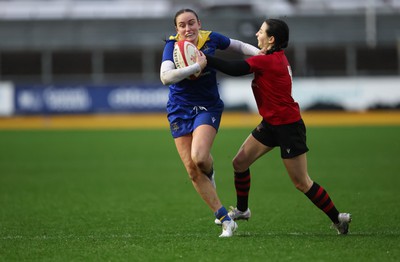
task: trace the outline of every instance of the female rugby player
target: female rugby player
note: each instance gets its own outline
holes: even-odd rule
[[[207,55],[208,65],[230,75],[237,76],[254,73],[254,78],[252,82],[252,89],[262,121],[252,132],[243,143],[233,160],[234,175],[237,198],[237,206],[229,212],[230,217],[235,220],[244,219],[248,220],[251,214],[248,204],[248,198],[250,187],[250,167],[256,160],[276,147],[280,147],[281,155],[285,167],[295,187],[302,192],[332,220],[333,226],[339,234],[347,234],[351,217],[349,213],[339,213],[326,190],[310,178],[308,173],[306,153],[309,149],[306,144],[306,127],[301,117],[298,103],[291,97],[292,87],[292,74],[291,69],[283,49],[288,46],[289,36],[289,28],[284,21],[276,19],[267,19],[256,34],[261,54],[241,61],[226,61]]]
[[[194,44],[205,54],[213,55],[217,49],[234,51],[246,55],[258,55],[259,49],[243,42],[229,38],[216,32],[201,30],[201,22],[195,12],[189,9],[182,9],[176,13],[174,20],[176,35],[172,36],[167,40],[164,48],[160,73],[161,82],[165,85],[169,85],[169,99],[167,105],[167,111],[170,128],[177,150],[195,189],[201,197],[215,214],[216,218],[222,223],[223,232],[219,237],[231,237],[238,225],[228,216],[227,211],[220,201],[216,191],[214,178],[213,159],[210,152],[220,124],[221,116],[224,106],[223,102],[220,98],[218,90],[215,70],[207,67],[205,56],[197,56],[197,63],[185,68],[177,69],[174,64],[173,55],[175,41],[185,40]],[[203,71],[198,78],[194,80],[186,79],[191,75]]]

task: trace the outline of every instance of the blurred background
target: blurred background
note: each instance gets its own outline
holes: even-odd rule
[[[169,89],[161,85],[159,71],[165,38],[175,33],[173,17],[180,8],[191,8],[197,11],[204,29],[219,32],[229,37],[257,45],[255,34],[265,18],[283,18],[290,27],[290,42],[286,53],[292,66],[294,81],[293,95],[299,102],[303,110],[320,109],[333,109],[355,111],[364,111],[374,109],[400,109],[400,0],[218,0],[29,0],[0,0],[0,116],[55,114],[164,112]],[[219,74],[221,95],[228,110],[256,111],[250,88],[251,78],[232,78]],[[239,58],[235,54],[219,51],[218,56],[230,59]]]

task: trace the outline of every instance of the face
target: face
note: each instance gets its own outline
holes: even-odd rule
[[[273,45],[274,43],[274,38],[273,36],[269,37],[267,34],[268,24],[264,22],[261,26],[259,30],[256,34],[258,42],[258,47],[261,49],[269,50]]]
[[[198,37],[199,31],[201,27],[201,23],[200,22],[192,12],[187,12],[180,14],[176,19],[176,30],[179,35],[179,40],[186,40],[196,45],[198,41]]]

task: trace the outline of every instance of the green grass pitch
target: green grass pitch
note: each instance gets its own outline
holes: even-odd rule
[[[352,213],[353,219],[348,236],[338,236],[330,227],[330,220],[292,185],[284,169],[277,148],[252,166],[252,186],[250,196],[250,205],[253,215],[249,222],[241,221],[236,235],[228,239],[218,239],[221,229],[213,224],[214,216],[194,190],[179,158],[168,130],[150,130],[0,131],[0,261],[400,261],[400,199],[399,195],[400,177],[400,126],[365,127],[309,127],[307,131],[310,150],[308,154],[310,176],[327,190],[339,211]],[[225,206],[234,205],[235,201],[231,160],[251,128],[222,128],[218,134],[213,149],[218,193]]]

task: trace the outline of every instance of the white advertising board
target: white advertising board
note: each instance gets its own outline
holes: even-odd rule
[[[292,91],[294,99],[299,103],[302,110],[306,110],[316,104],[328,104],[340,106],[349,111],[364,111],[377,106],[381,106],[394,107],[400,105],[400,77],[362,77],[358,78],[348,77],[336,78],[294,78]],[[220,88],[221,98],[224,100],[226,107],[232,107],[245,106],[255,113],[257,109],[251,88],[251,78],[245,77],[241,78],[237,77],[235,78],[227,78],[221,81]]]
[[[12,83],[10,82],[0,82],[0,116],[9,116],[13,115],[14,111],[14,87]]]

